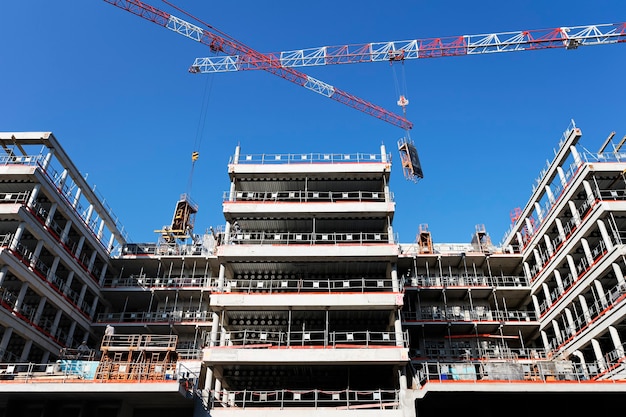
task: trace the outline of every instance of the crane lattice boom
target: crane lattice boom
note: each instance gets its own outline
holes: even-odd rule
[[[413,125],[404,117],[391,112],[369,102],[291,68],[283,66],[280,60],[270,54],[263,54],[226,35],[219,32],[212,27],[208,30],[199,27],[138,0],[103,0],[109,3],[169,29],[207,46],[214,52],[219,52],[232,55],[237,55],[239,60],[250,62],[250,68],[258,68],[266,71],[332,99],[385,121],[406,130],[411,129]]]
[[[328,46],[264,54],[272,61],[264,62],[250,60],[251,56],[220,56],[196,59],[191,67],[197,72],[206,73],[261,69],[270,63],[275,66],[277,61],[284,67],[298,67],[385,61],[470,55],[556,48],[575,49],[580,46],[599,45],[626,42],[626,22],[618,23],[559,28],[448,37],[334,46]]]

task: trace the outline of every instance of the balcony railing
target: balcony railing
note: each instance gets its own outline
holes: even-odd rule
[[[392,291],[392,280],[383,278],[366,278],[325,279],[266,279],[233,279],[226,282],[226,290],[232,292],[257,293],[298,292],[326,292],[330,293],[337,292],[371,292]]]
[[[212,320],[212,313],[206,311],[196,310],[193,311],[190,310],[186,311],[154,312],[135,312],[113,313],[102,313],[97,316],[96,321],[98,323],[157,323],[167,324],[171,323],[200,322],[207,322]]]
[[[302,346],[320,346],[334,348],[360,348],[390,346],[408,347],[408,332],[398,335],[403,340],[398,340],[396,333],[392,331],[360,331],[340,332],[320,330],[300,331],[293,331],[289,332],[277,331],[253,330],[244,329],[239,331],[235,330],[229,332],[224,340],[215,342],[217,346],[237,348],[244,347],[279,347]]]
[[[334,244],[351,244],[355,245],[372,244],[384,244],[389,243],[389,234],[381,232],[373,232],[335,233],[331,232],[327,233],[291,232],[246,231],[242,232],[236,232],[231,235],[231,243],[236,244],[254,244],[258,245],[289,244],[296,244],[300,245],[305,244],[319,244],[323,245]]]
[[[280,390],[258,391],[249,390],[237,391],[210,391],[209,396],[209,404],[205,404],[205,408],[221,407],[243,409],[247,407],[273,407],[281,409],[296,407],[305,407],[314,409],[327,407],[349,409],[396,409],[400,408],[399,391],[378,389],[374,390],[321,390],[317,389],[305,390],[295,390],[284,389]]]
[[[333,153],[306,153],[302,154],[247,154],[239,156],[236,162],[232,156],[229,163],[242,164],[302,164],[325,163],[337,164],[338,163],[368,163],[383,162],[383,157],[381,154],[369,153],[343,153],[339,154]],[[391,161],[391,153],[384,156],[387,161]]]
[[[364,191],[360,190],[354,191],[320,191],[295,190],[291,191],[225,191],[223,194],[223,202],[297,202],[301,203],[308,202],[314,203],[319,202],[345,202],[349,201],[366,202],[376,202],[393,201],[393,194],[380,191]]]

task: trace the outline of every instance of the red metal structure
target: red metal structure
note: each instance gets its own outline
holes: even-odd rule
[[[494,53],[562,48],[573,49],[583,46],[601,45],[626,42],[626,22],[618,23],[521,31],[410,40],[318,47],[264,54],[271,59],[271,66],[278,62],[284,67],[300,67],[384,61],[389,62],[412,59],[446,57]],[[205,73],[260,69],[269,63],[255,60],[249,55],[242,56],[220,56],[208,58],[197,58],[192,66],[195,72]]]
[[[241,59],[251,63],[251,67],[261,69],[304,87],[403,129],[408,130],[414,125],[404,117],[391,112],[369,102],[291,68],[283,66],[280,60],[274,55],[261,53],[206,24],[207,29],[202,28],[138,0],[104,0],[111,4],[210,47],[212,52],[234,55],[238,55]]]

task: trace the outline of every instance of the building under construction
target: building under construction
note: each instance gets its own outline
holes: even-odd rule
[[[366,153],[273,154],[249,155],[237,147],[227,167],[230,181],[223,196],[224,223],[203,234],[193,233],[197,205],[185,194],[176,204],[171,224],[157,230],[155,243],[129,242],[113,211],[97,196],[51,132],[0,132],[4,153],[0,158],[0,287],[3,293],[0,311],[0,416],[229,416],[430,416],[458,412],[468,416],[557,414],[574,413],[589,400],[598,411],[620,411],[620,399],[626,391],[625,353],[626,281],[626,156],[611,135],[595,154],[578,144],[583,132],[571,122],[558,143],[552,160],[535,181],[526,206],[511,212],[512,225],[500,245],[494,245],[485,227],[479,224],[470,243],[438,243],[424,223],[416,224],[414,242],[398,242],[393,220],[396,209],[390,179],[391,159],[385,146]],[[408,141],[400,141],[402,167],[420,178],[422,168]]]

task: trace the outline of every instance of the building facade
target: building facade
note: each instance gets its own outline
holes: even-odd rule
[[[554,157],[537,178],[527,205],[512,212],[512,226],[501,245],[494,245],[485,227],[479,224],[470,243],[435,243],[426,223],[418,225],[415,242],[399,243],[392,225],[396,208],[390,185],[391,159],[384,146],[378,152],[347,154],[243,154],[238,146],[228,166],[230,185],[223,198],[224,224],[201,235],[192,233],[196,203],[182,195],[170,225],[160,229],[156,243],[129,243],[113,212],[95,194],[50,132],[0,133],[5,154],[0,161],[0,199],[2,244],[0,248],[1,322],[0,406],[5,415],[71,415],[134,416],[170,414],[197,416],[333,415],[429,416],[442,411],[481,415],[503,413],[527,416],[532,404],[546,404],[534,411],[575,413],[578,400],[586,397],[611,411],[624,391],[624,271],[623,212],[626,199],[625,155],[610,139],[594,154],[578,145],[583,133],[572,123],[562,136]],[[83,340],[91,349],[81,352],[78,348]],[[521,401],[530,408],[509,406]],[[485,411],[486,402],[498,406]]]

